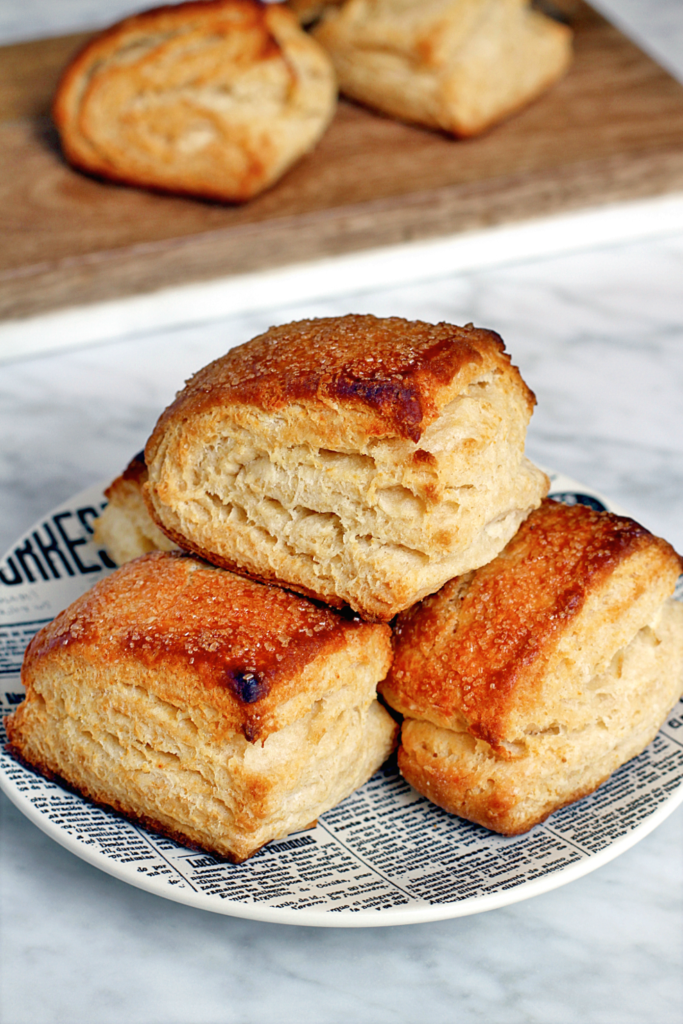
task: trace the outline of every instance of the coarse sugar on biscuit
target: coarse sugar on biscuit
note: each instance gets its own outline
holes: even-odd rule
[[[617,768],[648,746],[683,689],[683,604],[671,598],[682,564],[672,547],[629,519],[578,505],[571,507],[547,500],[525,522],[503,552],[488,565],[451,582],[397,620],[395,661],[380,690],[388,704],[405,716],[399,758],[400,769],[413,786],[445,809],[507,835],[523,832],[559,808],[593,791]]]
[[[53,113],[66,158],[78,168],[110,180],[164,191],[235,202],[248,200],[272,184],[316,145],[332,118],[336,105],[336,81],[331,62],[319,44],[301,29],[294,14],[282,4],[267,4],[252,0],[199,0],[156,8],[126,19],[90,41],[65,71],[54,100]]]

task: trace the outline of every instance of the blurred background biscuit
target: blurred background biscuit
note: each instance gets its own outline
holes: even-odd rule
[[[266,581],[277,582],[337,606],[346,603],[369,619],[388,620],[454,576],[486,563],[499,552],[547,491],[548,478],[524,457],[525,434],[535,401],[496,333],[479,328],[352,314],[277,326],[198,371],[161,417],[145,449],[149,476],[145,491],[153,516],[171,541],[215,563]]]
[[[396,629],[396,655],[391,671],[379,690],[389,704],[405,716],[398,762],[403,774],[416,789],[447,810],[505,834],[522,833],[559,808],[595,790],[614,770],[647,747],[683,690],[683,605],[671,597],[683,563],[671,546],[631,520],[578,505],[571,507],[547,500],[522,525],[518,533],[494,561],[473,573],[451,581],[439,592],[399,618]]]
[[[275,182],[294,163],[313,148],[332,119],[336,103],[336,84],[331,62],[318,43],[302,31],[294,14],[282,4],[263,4],[253,0],[198,0],[153,10],[128,18],[90,42],[65,71],[54,102],[53,113],[66,158],[75,166],[106,178],[134,185],[228,201],[245,201]]]

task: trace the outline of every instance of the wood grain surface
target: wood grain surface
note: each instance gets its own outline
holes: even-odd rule
[[[159,288],[268,268],[617,201],[683,190],[683,87],[613,27],[579,0],[562,0],[576,32],[574,65],[565,79],[534,104],[480,138],[462,141],[380,117],[358,106],[342,102],[331,127],[316,149],[267,193],[240,207],[159,195],[105,183],[76,172],[64,162],[49,116],[50,101],[63,66],[86,37],[79,35],[0,48],[0,318],[21,318],[61,307],[153,291]]]

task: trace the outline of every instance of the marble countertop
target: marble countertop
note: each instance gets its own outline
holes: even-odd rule
[[[335,1024],[387,1024],[419,1020],[449,1024],[680,1024],[683,1001],[683,858],[683,807],[632,850],[582,880],[526,902],[470,918],[385,929],[333,930],[270,925],[215,915],[166,901],[104,875],[48,839],[0,795],[0,1017],[4,1024]],[[4,550],[45,511],[90,483],[114,476],[143,444],[159,413],[188,375],[204,363],[272,324],[304,316],[359,312],[474,323],[498,330],[539,400],[527,441],[530,457],[600,489],[683,551],[683,234],[672,235],[440,278],[414,285],[300,304],[172,331],[149,331],[137,337],[4,365],[0,372],[0,550]],[[95,2],[22,3],[24,37],[95,23]],[[637,25],[656,49],[661,25],[683,34],[683,10],[677,0],[610,2],[625,24]],[[20,38],[18,8],[0,6],[0,38]]]

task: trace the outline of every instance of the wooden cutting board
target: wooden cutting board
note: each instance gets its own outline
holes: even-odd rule
[[[581,0],[559,0],[575,29],[575,61],[567,77],[536,103],[479,139],[462,141],[380,117],[358,106],[341,102],[333,124],[317,148],[267,193],[239,207],[158,195],[100,182],[70,169],[61,157],[57,135],[49,119],[50,101],[61,69],[87,36],[51,39],[0,48],[0,318],[21,318],[61,307],[153,291],[157,289],[483,227],[621,200],[683,190],[683,87]]]

